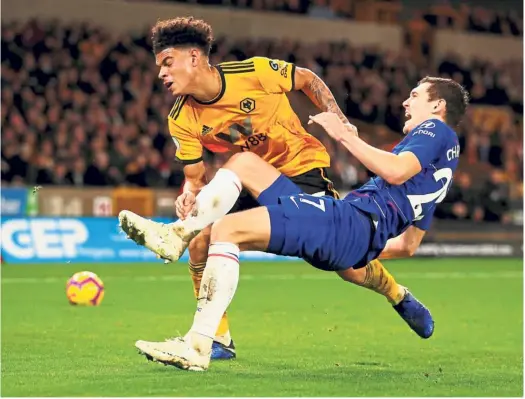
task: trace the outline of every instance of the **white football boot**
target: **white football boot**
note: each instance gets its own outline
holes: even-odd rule
[[[182,228],[174,228],[173,225],[160,223],[144,218],[128,210],[124,210],[119,213],[119,222],[120,226],[127,236],[139,245],[143,246],[157,254],[159,258],[163,259],[167,262],[176,262],[182,255],[188,246],[190,241],[197,234],[186,234]]]
[[[150,360],[156,361],[166,365],[171,365],[183,370],[194,371],[205,371],[209,368],[211,352],[207,354],[202,353],[193,348],[189,341],[181,337],[177,337],[163,342],[151,342],[139,340],[135,344],[136,348]]]

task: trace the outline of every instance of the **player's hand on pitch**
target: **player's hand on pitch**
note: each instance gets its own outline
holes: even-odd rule
[[[356,127],[348,122],[344,123],[339,117],[336,113],[330,112],[323,112],[314,116],[310,116],[308,124],[318,123],[329,135],[337,141],[339,141],[348,134],[358,135]]]
[[[196,202],[196,198],[194,194],[190,192],[184,192],[175,200],[175,204],[176,214],[181,220],[185,220],[189,216],[190,216],[195,209]]]

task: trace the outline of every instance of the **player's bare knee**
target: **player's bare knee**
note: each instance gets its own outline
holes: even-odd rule
[[[261,174],[260,166],[262,159],[256,155],[250,152],[241,152],[233,155],[226,163],[223,167],[232,171],[237,175],[243,187],[247,188],[256,184],[256,177]]]
[[[229,217],[227,216],[223,218],[216,221],[213,225],[211,231],[211,236],[210,243],[217,242],[226,242],[235,244],[239,244],[236,241],[236,236],[238,236],[238,232],[235,231]]]
[[[279,177],[280,173],[277,169],[270,165],[257,155],[250,152],[242,152],[233,155],[224,166],[226,168],[234,172],[239,178],[244,189],[248,192],[255,198],[259,196],[261,192],[266,189]]]
[[[213,223],[211,230],[211,239],[210,241],[211,243],[219,241],[223,241],[228,242],[225,238],[229,235],[228,228],[227,230],[227,226],[224,222],[224,219],[219,219]]]
[[[261,159],[256,155],[250,152],[241,152],[235,154],[225,163],[223,167],[232,171],[236,173],[242,181],[244,176],[250,173],[250,168],[256,167],[257,161]]]

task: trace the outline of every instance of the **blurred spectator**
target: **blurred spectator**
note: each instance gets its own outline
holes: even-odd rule
[[[479,208],[479,191],[472,187],[472,183],[471,176],[467,173],[457,172],[455,178],[454,183],[451,187],[449,192],[445,198],[444,202],[438,208],[437,206],[435,214],[437,218],[460,220],[470,220],[481,221],[478,208]]]
[[[82,158],[78,158],[73,161],[72,169],[67,173],[66,178],[71,182],[68,184],[75,186],[81,186],[86,185],[86,178],[85,180],[86,173],[86,169],[84,160]]]
[[[503,172],[499,170],[493,170],[488,180],[485,184],[481,191],[481,199],[483,211],[483,221],[499,221],[503,223],[509,223],[511,219],[508,213],[509,191],[509,187],[508,182],[505,181],[505,177]]]
[[[109,175],[109,158],[106,152],[102,152],[95,154],[93,164],[88,167],[85,173],[84,177],[84,181],[86,185],[98,186],[102,186],[111,185],[112,181]]]
[[[449,0],[441,0],[424,10],[411,10],[415,12],[414,20],[419,26],[415,29],[422,29],[421,20],[430,26],[442,29],[459,29],[473,32],[486,33],[518,37],[523,35],[523,19],[515,9],[523,6],[517,1],[500,2],[500,6],[506,7],[507,11],[501,11],[484,7],[469,7],[465,2],[455,2],[454,6]],[[173,2],[194,3],[204,5],[220,5],[259,10],[306,14],[315,18],[327,18],[331,19],[340,17],[353,19],[355,15],[375,16],[375,22],[384,22],[383,16],[391,11],[393,3],[399,7],[403,3],[399,0],[378,1],[374,5],[372,0],[365,1],[341,0],[163,0]],[[370,13],[370,9],[378,9],[377,13]],[[369,20],[369,16],[363,20]],[[387,18],[387,22],[393,22]]]
[[[313,0],[310,4],[308,8],[308,16],[315,18],[320,18],[331,19],[336,18],[336,11],[331,5],[329,0]]]

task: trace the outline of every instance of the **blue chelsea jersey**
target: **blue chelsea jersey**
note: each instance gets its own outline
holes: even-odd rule
[[[436,207],[445,197],[452,183],[453,174],[458,164],[460,151],[457,134],[446,124],[436,119],[431,119],[422,123],[411,131],[393,150],[394,154],[410,151],[418,158],[422,168],[420,172],[401,185],[392,185],[388,183],[381,177],[374,177],[360,188],[348,194],[344,199],[360,209],[372,215],[376,229],[373,239],[371,250],[379,253],[384,247],[388,239],[399,235],[412,225],[424,230],[428,230]]]

